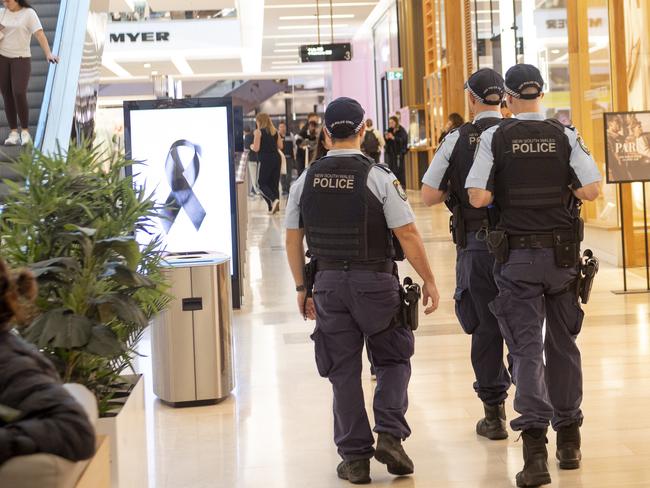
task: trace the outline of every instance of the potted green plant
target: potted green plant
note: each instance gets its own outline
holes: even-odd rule
[[[23,153],[15,163],[15,169],[28,184],[6,181],[10,189],[0,220],[3,256],[12,265],[30,267],[39,281],[39,293],[35,318],[21,333],[24,338],[38,346],[56,365],[64,382],[84,383],[96,395],[101,417],[114,417],[127,408],[132,396],[137,392],[140,414],[144,415],[143,388],[139,377],[130,376],[138,342],[152,317],[165,308],[169,300],[166,283],[160,269],[160,241],[154,236],[148,246],[139,246],[134,237],[135,231],[147,231],[158,210],[151,198],[135,188],[130,177],[125,176],[125,169],[133,163],[123,157],[110,156],[88,146],[71,147],[66,154],[47,155],[37,151]],[[105,422],[105,428],[116,438],[115,427],[120,419]],[[115,459],[120,438],[111,440]]]

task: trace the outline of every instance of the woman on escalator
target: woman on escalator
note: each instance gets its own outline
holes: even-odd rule
[[[25,145],[32,142],[29,130],[29,109],[27,95],[27,90],[31,72],[31,51],[30,47],[31,37],[35,36],[44,52],[48,63],[58,63],[59,58],[53,55],[39,18],[34,9],[24,0],[3,0],[4,8],[0,9],[0,89],[4,102],[5,111],[10,130],[9,136],[5,141],[5,145]],[[18,133],[18,119],[20,119],[22,131]]]

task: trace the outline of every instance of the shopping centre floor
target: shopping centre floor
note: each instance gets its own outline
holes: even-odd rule
[[[298,314],[284,248],[283,215],[268,216],[261,201],[250,201],[246,305],[234,315],[237,387],[230,398],[215,406],[175,409],[162,405],[151,392],[150,366],[146,365],[149,460],[149,486],[159,488],[209,487],[322,488],[351,486],[337,478],[334,470],[339,460],[332,438],[331,388],[329,382],[317,375],[310,335],[314,323],[305,323]],[[410,391],[410,406],[407,417],[414,433],[404,446],[416,465],[414,476],[396,479],[373,459],[371,469],[374,486],[494,488],[514,486],[514,476],[522,465],[521,443],[512,431],[508,440],[495,442],[476,437],[474,427],[483,410],[472,389],[473,375],[469,360],[470,341],[456,321],[453,304],[455,251],[447,232],[447,211],[425,209],[415,193],[410,196],[441,293],[440,310],[422,320],[417,336]],[[555,436],[549,436],[550,468],[554,487],[650,487],[650,294],[614,295],[611,291],[622,287],[622,272],[604,264],[598,278],[579,341],[583,353],[584,389],[583,463],[581,470],[560,472],[554,462]],[[370,407],[374,387],[366,367],[363,380],[367,403]],[[512,395],[507,401],[508,417],[513,418]],[[407,264],[401,267],[403,276],[413,272]],[[637,278],[631,286],[641,286],[644,281]]]

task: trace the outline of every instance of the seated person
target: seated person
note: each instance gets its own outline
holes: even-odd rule
[[[94,429],[83,409],[64,388],[52,363],[33,346],[25,342],[12,331],[13,324],[21,323],[26,317],[26,311],[35,299],[37,291],[35,279],[29,271],[11,272],[0,258],[0,465],[12,457],[40,453],[53,454],[72,461],[86,460],[95,454],[95,436]]]

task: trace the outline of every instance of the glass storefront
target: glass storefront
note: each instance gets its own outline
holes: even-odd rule
[[[399,50],[398,23],[397,8],[394,3],[384,14],[373,28],[373,37],[375,57],[375,69],[377,84],[376,91],[378,95],[379,106],[377,112],[379,121],[378,127],[385,130],[388,126],[388,118],[396,113],[401,106],[401,81],[389,79],[388,72],[395,68],[400,67]]]

